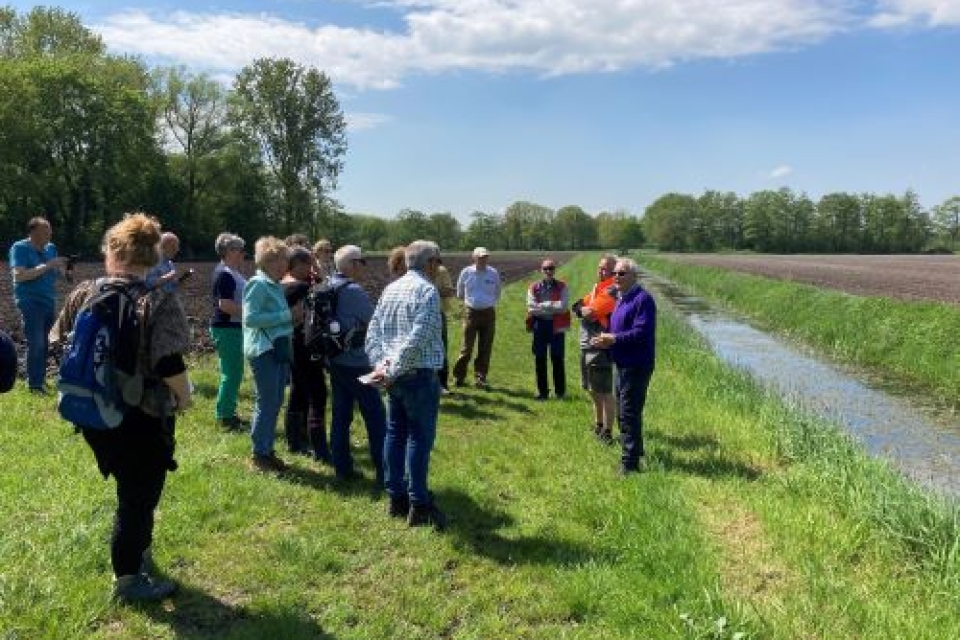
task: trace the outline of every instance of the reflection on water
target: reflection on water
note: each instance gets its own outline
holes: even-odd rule
[[[873,388],[832,364],[823,361],[727,315],[712,310],[703,300],[685,294],[666,280],[645,277],[645,282],[676,306],[723,360],[743,369],[760,382],[784,396],[788,401],[842,426],[862,443],[870,453],[890,460],[905,473],[925,485],[950,494],[960,495],[960,427],[954,419],[922,413],[907,400]]]

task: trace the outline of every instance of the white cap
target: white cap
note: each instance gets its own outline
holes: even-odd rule
[[[489,256],[490,254],[487,248],[481,246],[475,248],[472,253],[474,258],[483,257]]]

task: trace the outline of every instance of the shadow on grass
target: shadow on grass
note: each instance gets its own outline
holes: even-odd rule
[[[330,491],[345,496],[357,496],[366,495],[372,497],[378,497],[382,491],[382,487],[377,483],[373,474],[361,476],[351,480],[338,479],[335,475],[322,473],[314,469],[290,465],[283,473],[278,475],[278,479],[284,481],[308,487],[312,489]]]
[[[515,523],[514,517],[502,511],[483,507],[466,494],[454,489],[445,489],[437,492],[438,506],[448,514],[448,527],[445,534],[454,538],[454,545],[462,550],[487,558],[504,565],[555,565],[560,567],[580,565],[586,562],[612,560],[603,552],[588,546],[542,535],[506,537],[498,531]]]
[[[502,418],[508,413],[523,414],[533,414],[532,410],[522,402],[512,401],[501,394],[493,395],[486,391],[480,390],[464,391],[458,388],[441,401],[441,414],[452,414],[470,420],[490,420]],[[494,412],[492,408],[502,409]]]
[[[653,457],[668,470],[676,470],[693,475],[716,479],[726,477],[756,481],[762,474],[761,470],[733,459],[722,453],[718,439],[713,436],[698,434],[684,434],[676,435],[666,434],[653,429],[647,431],[654,443],[658,444]]]
[[[198,381],[194,383],[194,388],[193,393],[199,397],[210,399],[217,397],[219,386],[215,384],[202,381]]]
[[[156,622],[171,627],[176,638],[189,640],[244,638],[267,638],[332,640],[336,637],[324,631],[320,624],[304,615],[303,611],[290,606],[289,610],[267,611],[251,611],[242,605],[231,604],[193,587],[181,584],[177,594],[163,606],[144,604],[135,606]]]

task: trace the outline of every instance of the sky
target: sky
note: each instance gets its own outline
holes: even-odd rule
[[[111,52],[137,55],[150,65],[174,64],[230,82],[238,70],[258,57],[286,57],[324,71],[331,78],[348,123],[349,147],[335,196],[347,212],[392,217],[405,207],[429,213],[450,212],[466,223],[472,212],[498,213],[520,199],[555,208],[577,204],[591,214],[621,210],[637,216],[659,196],[672,191],[697,195],[708,189],[737,192],[742,198],[758,190],[788,187],[816,199],[830,192],[901,194],[912,188],[928,208],[960,193],[960,0],[225,0],[214,2],[108,0],[97,2],[48,2],[78,14],[86,26],[100,34]],[[25,12],[35,3],[5,2]]]

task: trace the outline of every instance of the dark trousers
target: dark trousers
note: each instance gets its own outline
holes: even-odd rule
[[[83,430],[83,435],[93,451],[103,475],[113,475],[116,481],[117,507],[111,539],[111,562],[116,577],[139,573],[144,551],[151,545],[154,525],[154,513],[162,494],[167,471],[176,468],[173,459],[173,445],[174,421],[172,417],[163,424],[159,418],[146,415],[137,409],[132,409],[117,429],[104,431]]]
[[[448,330],[447,317],[445,313],[441,313],[441,333],[444,352],[443,364],[442,368],[438,371],[438,377],[441,387],[445,389],[448,387],[449,376],[448,347]]]
[[[378,479],[383,477],[383,451],[386,426],[386,411],[379,390],[375,387],[361,383],[357,378],[372,371],[371,367],[357,367],[332,364],[330,370],[332,397],[332,414],[330,444],[333,463],[336,473],[341,476],[348,477],[354,473],[353,459],[350,449],[350,426],[352,421],[354,405],[358,405],[366,427],[370,456]]]
[[[325,431],[325,415],[327,396],[327,386],[323,368],[320,362],[310,360],[306,354],[296,353],[291,369],[291,385],[286,414],[287,429],[296,429],[305,422],[306,427],[310,430],[310,440],[315,454],[322,457],[329,455]],[[287,434],[287,440],[292,449],[298,449],[307,444],[303,433]]]
[[[565,377],[565,332],[553,332],[552,323],[544,330],[534,330],[532,350],[535,360],[536,380],[539,397],[545,397],[549,396],[549,389],[547,369],[547,363],[548,353],[551,362],[555,395],[560,398],[565,395],[566,382]]]
[[[453,373],[455,380],[462,381],[466,378],[468,366],[473,353],[474,343],[477,342],[477,355],[474,361],[474,371],[477,378],[487,378],[495,333],[496,323],[496,311],[493,307],[485,309],[472,309],[468,307],[465,310],[463,343],[457,360],[454,366]]]
[[[642,432],[642,416],[648,388],[653,371],[645,368],[623,367],[618,366],[616,376],[616,390],[618,402],[618,418],[620,430],[622,447],[622,464],[628,468],[636,468],[640,457],[644,456],[644,446]]]

